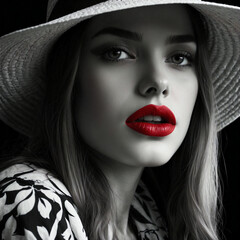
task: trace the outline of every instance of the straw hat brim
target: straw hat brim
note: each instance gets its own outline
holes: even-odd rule
[[[219,131],[240,116],[240,8],[223,4],[204,2],[197,0],[191,1],[187,0],[183,1],[163,0],[135,0],[129,1],[110,0],[81,10],[49,22],[43,24],[13,32],[0,38],[0,53],[0,118],[7,124],[16,130],[27,136],[31,135],[31,123],[36,121],[36,109],[43,98],[44,90],[42,79],[43,71],[48,53],[54,43],[65,31],[82,21],[97,15],[109,12],[145,6],[168,4],[186,4],[190,5],[202,13],[205,17],[209,30],[208,49],[210,53],[210,59],[213,83],[216,96],[216,124]]]

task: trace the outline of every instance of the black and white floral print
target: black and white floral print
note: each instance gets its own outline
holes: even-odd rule
[[[1,239],[9,240],[10,239],[29,239],[33,240],[38,239],[66,239],[70,240],[77,239],[87,239],[83,227],[73,203],[70,194],[62,183],[48,173],[46,170],[38,169],[32,165],[27,165],[19,164],[9,168],[0,174],[0,225]]]
[[[57,239],[62,240],[88,240],[87,236],[75,206],[69,193],[64,184],[44,169],[41,169],[31,164],[16,164],[0,173],[0,239],[5,240],[53,240]],[[130,213],[138,232],[138,236],[140,240],[167,240],[167,232],[164,222],[159,213],[154,202],[142,181],[138,187],[131,206]]]

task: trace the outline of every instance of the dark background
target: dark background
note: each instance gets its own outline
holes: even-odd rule
[[[226,238],[228,240],[236,239],[236,236],[239,236],[239,231],[240,223],[239,219],[240,215],[240,206],[239,208],[240,200],[240,151],[240,118],[228,126],[221,132],[221,147],[222,147],[220,159],[221,173],[222,177],[224,210],[223,219],[223,231]],[[10,0],[0,3],[0,23],[1,25],[0,30],[2,35],[12,31],[34,25],[45,22],[45,15],[47,3],[47,0]],[[0,120],[0,157],[10,157],[16,155],[24,144],[27,139],[9,127]],[[230,4],[225,0],[215,2]],[[240,6],[240,2],[234,4]]]

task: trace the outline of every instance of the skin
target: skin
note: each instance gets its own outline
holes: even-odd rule
[[[194,62],[197,47],[195,42],[173,43],[165,43],[169,36],[176,35],[194,35],[190,19],[185,8],[179,5],[165,5],[151,7],[139,8],[99,15],[92,19],[84,35],[82,55],[80,59],[78,75],[76,82],[77,93],[75,108],[75,116],[79,132],[88,145],[94,149],[94,159],[109,181],[110,185],[114,192],[117,212],[118,232],[120,239],[134,239],[128,225],[129,208],[144,167],[151,167],[160,166],[168,162],[181,144],[187,132],[198,91],[198,82]],[[176,118],[176,128],[170,135],[163,137],[152,137],[141,134],[129,128],[125,123],[126,119],[137,110],[149,104],[164,105],[171,109]],[[109,34],[103,34],[91,39],[95,34],[106,27],[115,27],[136,32],[142,35],[142,41],[140,42]],[[124,47],[124,50],[117,51],[105,50],[104,57],[108,59],[119,59],[118,63],[104,60],[96,54],[96,49],[107,43],[111,46]],[[179,52],[186,52],[191,55],[192,60],[185,56],[179,57]]]

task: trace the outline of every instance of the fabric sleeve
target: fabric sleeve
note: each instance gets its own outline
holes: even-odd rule
[[[8,172],[7,177],[0,177],[0,227],[1,239],[6,240],[18,240],[22,239],[31,240],[51,240],[55,239],[62,240],[87,240],[86,234],[76,209],[70,196],[62,183],[58,180],[52,177],[49,177],[45,172],[38,171],[32,167],[28,167],[24,172],[9,174],[9,169]],[[2,172],[1,176],[5,174]]]

